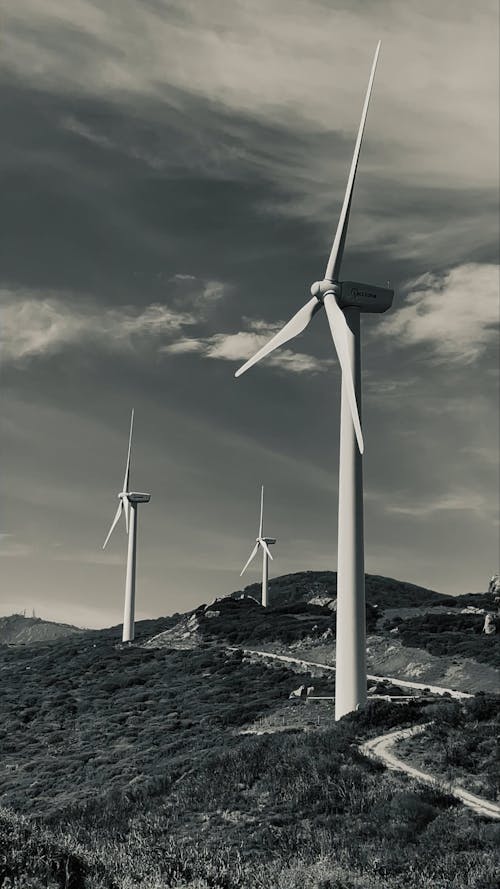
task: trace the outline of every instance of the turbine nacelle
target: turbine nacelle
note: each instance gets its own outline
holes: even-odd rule
[[[339,307],[344,308],[353,307],[364,313],[383,313],[391,307],[394,296],[394,290],[387,288],[382,288],[374,285],[349,281],[335,283],[329,280],[325,279],[312,284],[310,291],[312,296],[316,298],[322,304],[327,294],[333,294]]]
[[[382,313],[388,310],[392,305],[394,294],[394,290],[377,286],[349,281],[340,282],[340,293],[337,299],[338,303],[341,308],[353,307],[357,308],[364,313]]]
[[[276,538],[263,537],[259,537],[255,539],[258,544],[262,541],[267,544],[270,545],[276,544],[277,540]]]
[[[127,500],[132,503],[146,503],[150,501],[151,495],[147,493],[129,492],[121,492],[117,497],[122,500]]]

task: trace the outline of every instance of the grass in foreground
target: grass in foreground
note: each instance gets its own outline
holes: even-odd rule
[[[356,749],[363,738],[426,715],[417,701],[401,709],[382,702],[370,704],[367,710],[317,731],[241,736],[238,729],[283,705],[299,678],[282,667],[250,663],[215,646],[186,651],[117,649],[107,637],[98,634],[80,646],[68,640],[27,650],[1,650],[2,686],[2,745],[1,800],[10,810],[0,815],[0,884],[33,889],[47,886],[70,889],[161,889],[188,885],[194,889],[352,889],[358,887],[425,889],[493,889],[499,861],[499,826],[479,819],[433,789],[420,788],[362,758]],[[31,815],[29,821],[18,820],[22,813]],[[316,683],[305,674],[301,682]]]

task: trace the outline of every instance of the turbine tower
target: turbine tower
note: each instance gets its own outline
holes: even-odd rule
[[[263,560],[262,567],[262,584],[261,603],[263,607],[268,607],[268,593],[267,589],[268,579],[268,559],[273,559],[268,546],[276,543],[276,538],[263,537],[264,511],[264,486],[261,486],[261,494],[260,517],[258,536],[254,547],[246,563],[241,572],[240,576],[242,576],[258,551],[259,547],[262,549],[262,556]]]
[[[150,502],[151,494],[130,491],[130,471],[132,438],[134,418],[134,411],[132,409],[126,467],[122,491],[118,494],[119,504],[109,531],[103,546],[105,548],[117,523],[124,511],[126,529],[128,536],[128,545],[125,596],[122,641],[130,643],[134,638],[135,591],[136,573],[137,514],[138,504]]]
[[[370,75],[345,193],[337,228],[323,280],[314,283],[311,288],[312,297],[275,336],[235,373],[239,376],[264,357],[302,332],[316,313],[324,307],[340,365],[342,378],[341,397],[339,479],[337,606],[336,701],[335,712],[336,719],[363,706],[366,700],[366,649],[363,514],[362,454],[364,449],[360,418],[361,406],[360,312],[382,313],[391,307],[394,294],[392,290],[375,286],[339,280],[346,239],[354,185],[366,119],[380,47],[380,41],[376,49]]]

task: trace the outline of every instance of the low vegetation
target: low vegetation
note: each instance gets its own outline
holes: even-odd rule
[[[423,615],[403,620],[397,616],[387,623],[387,629],[397,628],[399,637],[405,646],[425,649],[431,654],[437,656],[447,655],[463,658],[468,658],[500,668],[500,633],[488,636],[482,633],[485,615],[472,613],[444,614],[429,612]]]
[[[2,671],[0,743],[2,752],[0,775],[0,803],[22,812],[27,811],[47,821],[81,805],[101,805],[103,799],[123,795],[131,799],[164,790],[186,770],[195,759],[224,739],[224,731],[238,727],[275,706],[296,684],[296,679],[283,667],[272,668],[243,661],[240,653],[228,653],[216,648],[168,652],[133,647],[117,648],[105,637],[87,637],[85,644],[73,639],[27,649],[0,649],[0,667]]]
[[[106,632],[81,640],[67,639],[26,649],[0,649],[2,728],[0,840],[0,886],[22,889],[164,889],[186,885],[196,889],[294,889],[357,889],[361,887],[423,889],[493,889],[498,856],[499,828],[463,811],[454,801],[435,791],[417,787],[361,757],[357,749],[362,738],[428,716],[418,700],[400,708],[380,701],[336,724],[323,717],[317,729],[246,735],[239,731],[282,706],[299,678],[284,668],[248,662],[239,651],[228,653],[214,644],[183,652],[118,646]],[[319,684],[304,673],[303,683]],[[296,707],[322,706],[298,702]]]
[[[478,694],[471,700],[428,706],[427,712],[432,722],[423,734],[413,736],[398,746],[398,755],[402,755],[421,766],[425,771],[461,785],[475,794],[494,801],[500,800],[500,761],[498,755],[498,740],[500,732],[500,696]]]
[[[452,597],[409,583],[381,576],[366,574],[365,578],[366,600],[371,606],[388,607],[408,607],[420,605],[448,604],[454,601]],[[273,578],[269,582],[269,600],[272,606],[304,601],[319,595],[335,597],[337,592],[337,573],[330,571],[305,571]],[[244,592],[260,600],[260,582],[246,586]],[[242,591],[237,591],[233,596],[238,597]]]
[[[0,889],[292,889],[496,889],[500,855],[500,825],[478,817],[433,788],[421,786],[361,756],[357,749],[363,740],[400,726],[435,720],[425,736],[436,771],[455,773],[474,790],[492,798],[498,793],[498,774],[493,763],[493,740],[498,727],[498,700],[480,695],[463,706],[451,700],[431,705],[417,698],[402,706],[371,700],[365,709],[334,724],[332,703],[288,699],[299,684],[314,685],[316,694],[333,695],[333,675],[313,679],[309,673],[295,674],[279,663],[269,664],[244,657],[242,649],[272,638],[287,643],[335,632],[335,612],[308,599],[336,594],[332,573],[308,572],[271,581],[272,606],[265,615],[258,604],[247,602],[214,603],[179,625],[196,627],[186,648],[168,648],[168,633],[180,616],[139,623],[137,645],[122,647],[116,628],[20,647],[0,646],[0,806]],[[374,576],[368,578],[367,622],[372,629],[383,606],[433,604],[440,594]],[[403,639],[406,629],[441,643],[450,632],[488,643],[493,637],[480,637],[478,615],[451,615],[455,624],[439,622],[444,615],[436,613],[431,622],[441,628],[434,634],[426,622],[394,621]],[[166,632],[167,648],[143,648],[143,640]],[[424,739],[414,738],[416,756],[427,755]]]

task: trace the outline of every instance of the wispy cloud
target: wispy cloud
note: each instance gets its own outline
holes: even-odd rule
[[[154,303],[140,309],[132,306],[124,306],[113,308],[100,306],[93,298],[83,299],[71,294],[51,294],[22,290],[0,290],[0,299],[2,303],[2,320],[0,334],[1,356],[4,362],[18,363],[53,354],[73,345],[87,346],[96,343],[110,349],[132,350],[155,338],[178,335],[184,328],[198,323],[210,306],[223,296],[223,286],[218,282],[201,282],[189,276],[190,291],[189,308],[196,311],[182,311],[176,307]]]
[[[409,162],[435,139],[437,125],[461,132],[453,157],[440,157],[441,168],[464,159],[465,124],[473,131],[486,101],[496,105],[495,87],[489,76],[496,66],[494,41],[486,39],[497,23],[497,3],[483,0],[480,15],[472,18],[450,0],[438,4],[422,0],[417,11],[405,4],[382,2],[373,7],[362,4],[326,4],[320,0],[276,0],[272,5],[262,0],[200,3],[195,0],[143,2],[139,11],[133,0],[121,0],[119,11],[113,4],[96,6],[94,0],[68,0],[63,4],[49,0],[4,0],[4,60],[18,75],[63,89],[127,97],[132,93],[164,96],[168,86],[186,89],[227,106],[302,125],[312,122],[323,130],[331,126],[331,70],[342,72],[342,96],[337,95],[336,120],[340,129],[346,128],[346,121],[366,73],[360,61],[361,53],[375,46],[374,34],[389,38],[384,44],[385,71],[381,70],[385,94],[398,101],[398,113],[378,124],[385,140],[404,139],[410,122],[414,147]],[[427,122],[422,121],[415,103],[421,103]],[[432,75],[434,57],[440,62],[438,74]],[[406,90],[411,91],[412,103],[408,103]],[[310,83],[319,87],[311,92]]]
[[[185,337],[169,345],[162,347],[162,351],[173,355],[194,353],[198,353],[206,358],[230,361],[244,361],[253,355],[279,330],[283,323],[270,324],[259,319],[245,319],[248,329],[234,333],[225,334],[221,333],[202,338],[191,338]],[[313,356],[288,349],[280,349],[266,358],[266,363],[276,368],[293,373],[312,373],[325,371],[332,363],[332,359],[319,359]]]
[[[419,502],[415,501],[400,505],[387,505],[385,512],[395,514],[418,518],[427,518],[442,512],[459,512],[470,511],[483,515],[488,505],[482,497],[476,494],[469,493],[440,495],[423,500]]]
[[[331,130],[351,142],[377,35],[384,40],[364,165],[374,174],[397,170],[398,179],[416,186],[490,187],[497,181],[497,94],[496,86],[498,5],[492,0],[482,0],[480,15],[472,17],[453,0],[422,0],[417,6],[385,1],[375,4],[324,3],[320,0],[240,0],[200,3],[195,0],[143,2],[140,7],[132,0],[97,7],[93,0],[22,0],[3,0],[3,60],[6,70],[42,88],[100,97],[126,104],[136,95],[182,110],[182,94],[291,132],[314,135],[307,151],[277,161],[272,148],[264,154],[242,137],[238,151],[271,168],[286,166],[285,175],[300,188],[300,179],[307,173],[306,195],[317,183],[318,204],[337,179],[336,163],[341,162],[343,182],[346,158],[332,151]],[[108,146],[110,137],[72,116],[65,124],[86,139]],[[130,148],[153,167],[163,164],[165,156],[140,146]],[[191,135],[204,148],[204,137],[199,127]],[[332,103],[332,78],[336,87]]]
[[[7,533],[0,533],[0,557],[13,558],[25,558],[31,555],[34,551],[34,547],[28,543],[14,539],[12,534]]]
[[[382,321],[376,332],[392,337],[395,346],[418,345],[429,346],[434,361],[451,361],[468,364],[477,359],[491,343],[496,342],[498,334],[496,329],[499,319],[499,266],[492,264],[469,263],[456,267],[441,275],[429,273],[410,283],[404,307]]]

